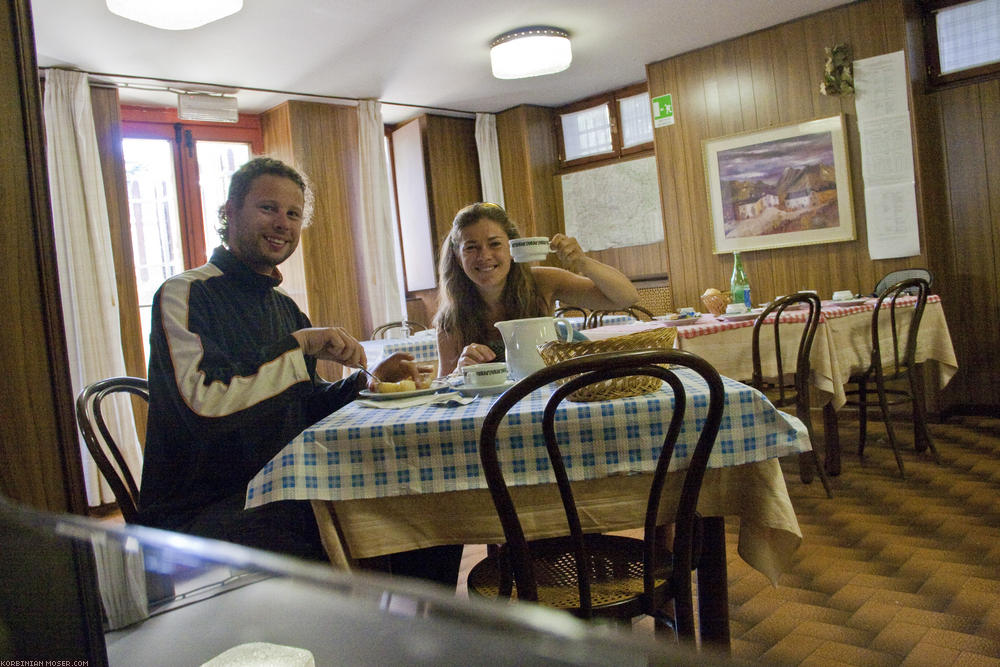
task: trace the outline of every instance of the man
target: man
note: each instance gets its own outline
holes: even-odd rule
[[[340,327],[314,328],[290,297],[277,289],[282,277],[277,267],[293,253],[310,216],[311,193],[300,174],[280,161],[258,157],[240,168],[233,177],[227,201],[220,210],[220,234],[224,245],[215,250],[209,263],[168,279],[154,296],[149,370],[150,402],[140,500],[140,523],[314,559],[326,559],[309,503],[287,500],[245,511],[244,498],[248,482],[265,463],[305,427],[354,400],[365,383],[361,372],[331,385],[316,376],[316,359],[328,359],[354,368],[366,365],[363,347]],[[417,377],[417,365],[406,355],[393,355],[373,371],[384,382]]]

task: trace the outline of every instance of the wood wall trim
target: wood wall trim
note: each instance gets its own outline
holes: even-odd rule
[[[73,397],[69,375],[48,191],[40,99],[30,7],[27,0],[7,2],[6,22],[0,30],[0,85],[9,92],[0,102],[0,152],[4,166],[0,173],[0,188],[4,202],[0,228],[5,256],[2,279],[4,297],[8,310],[8,325],[0,329],[0,344],[3,348],[0,373],[4,398],[0,422],[0,492],[13,499],[49,511],[87,512],[78,439],[73,412]]]

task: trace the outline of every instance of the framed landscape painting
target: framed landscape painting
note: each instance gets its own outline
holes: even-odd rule
[[[833,117],[705,140],[703,146],[715,253],[774,248],[853,240],[855,233],[848,161],[843,116]]]

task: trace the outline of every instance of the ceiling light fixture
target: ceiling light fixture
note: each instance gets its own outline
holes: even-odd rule
[[[165,30],[186,30],[196,28],[233,14],[241,10],[243,6],[243,0],[106,0],[106,5],[111,12],[124,18]]]
[[[501,79],[516,79],[556,73],[568,68],[572,60],[572,52],[568,32],[562,29],[546,26],[533,26],[516,29],[500,35],[491,42],[491,64],[494,77]]]

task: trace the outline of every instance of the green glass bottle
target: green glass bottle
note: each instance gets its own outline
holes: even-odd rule
[[[734,267],[731,282],[731,296],[733,304],[743,303],[749,311],[752,308],[751,293],[751,288],[742,263],[739,252],[734,252]]]

